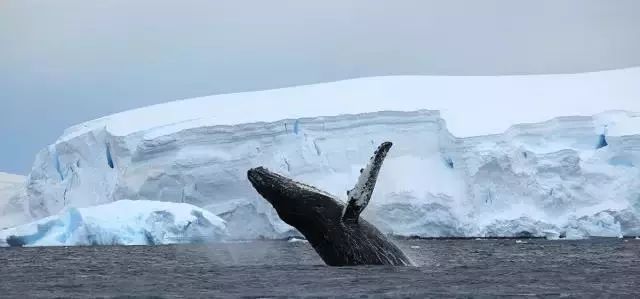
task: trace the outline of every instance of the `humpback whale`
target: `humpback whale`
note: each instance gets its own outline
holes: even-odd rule
[[[374,226],[360,217],[361,212],[366,208],[372,195],[381,166],[393,143],[384,141],[377,149],[365,168],[361,169],[361,173],[353,189],[347,192],[348,200],[346,205],[331,195],[312,186],[304,184],[270,171],[263,167],[249,169],[247,175],[249,180],[258,193],[268,201],[275,209],[282,220],[302,233],[327,265],[332,266],[381,265],[407,266],[412,264],[409,258],[394,244],[389,240]]]

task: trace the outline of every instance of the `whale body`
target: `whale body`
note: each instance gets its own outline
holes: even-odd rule
[[[413,265],[409,258],[392,242],[373,225],[360,217],[361,212],[365,209],[372,195],[382,163],[392,145],[392,142],[384,142],[378,147],[367,166],[361,170],[361,174],[354,188],[348,192],[348,201],[346,205],[331,195],[312,186],[298,182],[262,167],[253,168],[248,171],[248,179],[260,195],[266,199],[276,210],[281,219],[301,232],[328,266],[383,265],[406,266]]]

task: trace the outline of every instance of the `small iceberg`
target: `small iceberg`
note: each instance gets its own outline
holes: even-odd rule
[[[219,241],[226,237],[226,224],[223,219],[205,210],[189,204],[142,200],[121,200],[106,204],[84,208],[67,208],[58,214],[44,218],[34,222],[6,229],[0,231],[0,246],[63,246],[86,245],[153,245],[183,243],[195,243]]]

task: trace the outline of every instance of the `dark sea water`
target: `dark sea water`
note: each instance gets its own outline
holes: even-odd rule
[[[310,246],[302,242],[270,241],[224,244],[161,246],[50,247],[46,248],[0,248],[0,298],[47,298],[138,297],[187,298],[210,297],[287,297],[291,296],[314,297],[485,297],[508,296],[581,297],[604,297],[619,296],[640,298],[640,240],[597,239],[578,241],[527,240],[522,244],[513,240],[402,240],[396,241],[418,266],[414,267],[397,267],[375,266],[334,268],[325,266]]]

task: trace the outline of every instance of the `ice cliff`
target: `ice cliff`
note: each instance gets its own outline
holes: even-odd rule
[[[25,199],[24,188],[26,177],[7,173],[0,172],[0,229],[2,229],[26,222],[30,219],[24,212],[24,203]]]
[[[385,139],[395,143],[382,170],[374,196],[363,216],[387,232],[402,235],[437,236],[499,236],[530,235],[556,237],[640,235],[640,114],[625,111],[640,111],[640,68],[615,71],[568,75],[489,77],[377,77],[259,92],[205,97],[169,103],[120,113],[69,128],[57,141],[38,154],[26,186],[26,208],[31,218],[37,219],[58,213],[69,207],[84,208],[124,199],[188,203],[205,209],[225,220],[226,235],[231,239],[280,238],[295,234],[292,228],[280,221],[272,208],[251,187],[246,178],[247,169],[261,165],[313,185],[344,198],[375,147]]]

